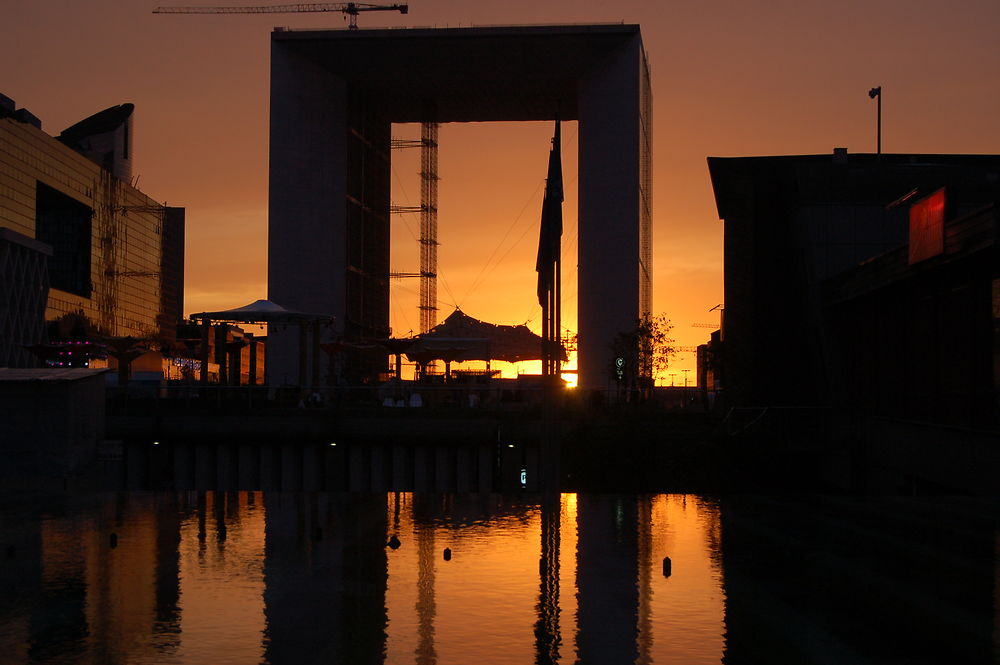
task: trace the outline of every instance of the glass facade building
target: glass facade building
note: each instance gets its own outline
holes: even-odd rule
[[[23,122],[16,114],[0,112],[0,227],[46,244],[52,251],[47,267],[49,288],[44,317],[48,323],[68,314],[83,314],[98,335],[173,339],[182,308],[183,278],[184,209],[164,207],[105,168],[41,130],[40,123]]]

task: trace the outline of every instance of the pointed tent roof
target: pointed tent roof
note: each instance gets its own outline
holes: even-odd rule
[[[412,359],[417,356],[422,360],[436,351],[454,354],[459,351],[453,360],[500,360],[510,362],[540,359],[542,339],[524,325],[500,325],[482,321],[456,309],[445,321],[417,337],[417,341],[405,354]],[[435,359],[443,359],[439,354]]]
[[[247,323],[284,323],[304,321],[331,320],[333,316],[322,314],[315,314],[289,310],[269,300],[257,300],[245,306],[227,310],[191,314],[190,319],[208,319],[214,321],[221,321]]]

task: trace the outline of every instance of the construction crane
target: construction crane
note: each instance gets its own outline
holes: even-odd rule
[[[408,14],[408,4],[379,5],[373,4],[349,2],[350,3],[321,3],[255,6],[229,6],[157,7],[152,13],[167,14],[257,14],[323,12],[340,12],[349,18],[349,29],[354,30],[358,29],[357,18],[360,12],[375,11],[398,11],[402,14]]]

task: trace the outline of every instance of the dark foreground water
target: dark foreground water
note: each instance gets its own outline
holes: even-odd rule
[[[449,664],[486,663],[769,663],[997,663],[997,538],[1000,509],[995,501],[954,498],[733,497],[717,500],[690,495],[540,495],[284,492],[127,492],[0,497],[0,663],[386,663]],[[671,558],[671,575],[664,576],[663,557]]]

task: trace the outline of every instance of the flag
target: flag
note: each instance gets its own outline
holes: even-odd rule
[[[544,306],[547,294],[554,288],[554,266],[559,257],[561,249],[562,221],[563,188],[561,160],[560,122],[557,118],[549,159],[547,176],[542,208],[536,270],[538,274],[537,290],[539,302]]]

